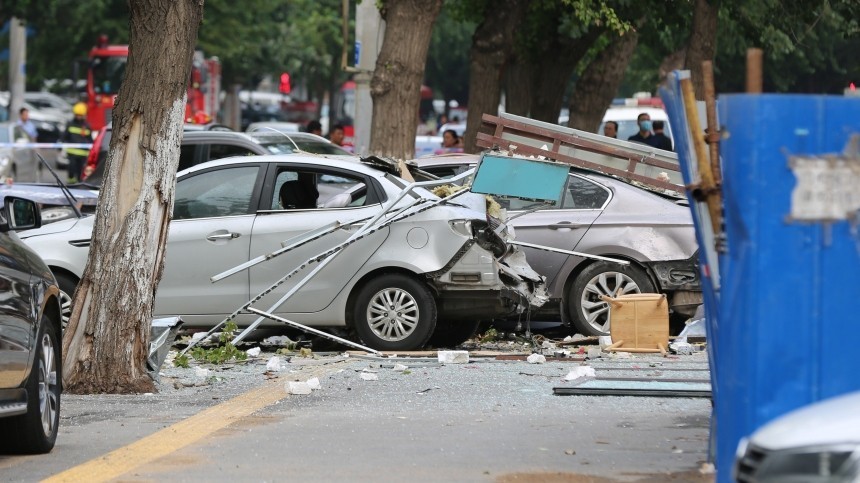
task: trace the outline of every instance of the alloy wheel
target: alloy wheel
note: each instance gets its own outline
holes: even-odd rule
[[[71,296],[64,291],[60,290],[59,294],[59,298],[61,306],[61,325],[64,331],[67,327],[70,319],[72,308],[72,300]]]
[[[610,324],[609,315],[609,304],[599,297],[603,295],[615,298],[621,295],[642,293],[640,288],[634,280],[625,274],[617,272],[603,272],[590,279],[581,295],[580,306],[587,323],[600,332],[608,333]]]
[[[39,362],[39,376],[38,387],[39,407],[44,435],[51,435],[53,432],[58,406],[58,398],[56,389],[58,378],[53,339],[48,333],[42,335],[41,346],[41,354]]]
[[[376,336],[383,340],[393,342],[403,340],[413,333],[419,322],[419,310],[417,302],[409,292],[398,288],[387,288],[376,293],[371,299],[366,312],[368,324]]]

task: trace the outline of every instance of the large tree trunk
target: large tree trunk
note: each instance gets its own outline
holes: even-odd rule
[[[567,39],[562,42],[555,41],[544,49],[542,55],[536,59],[533,65],[533,80],[531,86],[531,118],[538,120],[556,124],[562,106],[564,94],[575,68],[605,30],[593,26],[588,32],[578,39]]]
[[[508,113],[528,117],[530,113],[531,103],[531,70],[532,68],[527,59],[522,57],[518,54],[514,52],[509,60],[508,67],[506,70],[505,89],[505,111]]]
[[[193,52],[203,11],[203,0],[130,0],[130,51],[125,77],[119,91],[113,122],[113,136],[98,205],[88,261],[76,294],[70,322],[63,341],[65,360],[63,378],[67,390],[77,393],[107,392],[117,393],[154,391],[154,385],[146,370],[153,299],[163,270],[163,258],[172,208],[187,89]]]
[[[577,81],[569,105],[569,127],[594,133],[598,127],[607,108],[611,103],[623,79],[626,68],[635,50],[638,40],[638,32],[632,29],[621,36],[610,32],[612,38],[609,45],[587,66],[582,75]]]
[[[469,100],[467,126],[464,137],[464,151],[469,152],[477,152],[476,135],[481,123],[481,118],[484,113],[497,114],[501,91],[505,62],[510,56],[513,46],[515,29],[522,19],[525,4],[525,0],[504,0],[491,4],[486,8],[484,18],[473,35],[470,56]]]
[[[386,21],[385,36],[376,64],[370,87],[373,104],[370,150],[373,154],[392,157],[396,159],[409,159],[414,157],[416,132],[419,119],[420,94],[433,25],[441,9],[442,0],[386,0],[384,17]]]
[[[719,5],[719,0],[695,0],[693,16],[693,22],[686,52],[685,68],[691,71],[691,79],[694,87],[696,98],[700,100],[704,99],[704,89],[702,73],[702,61],[713,61],[715,56]]]

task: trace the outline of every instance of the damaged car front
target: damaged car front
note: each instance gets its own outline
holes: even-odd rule
[[[540,307],[548,300],[545,278],[530,267],[522,250],[511,244],[512,230],[499,218],[492,215],[488,207],[491,202],[483,195],[462,191],[451,196],[451,200],[411,220],[405,220],[392,225],[389,238],[396,240],[403,238],[407,240],[403,252],[396,255],[385,254],[392,259],[415,259],[417,253],[418,257],[428,256],[427,262],[438,265],[439,269],[427,269],[423,274],[435,294],[438,314],[436,328],[430,342],[437,346],[454,346],[471,337],[481,321],[514,316]],[[421,252],[428,231],[435,233],[435,237],[457,248],[453,256]],[[451,194],[443,188],[434,191],[444,196]],[[404,183],[399,178],[391,177],[394,183]]]

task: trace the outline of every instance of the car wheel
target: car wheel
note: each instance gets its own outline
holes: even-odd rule
[[[363,286],[357,294],[354,315],[355,330],[362,342],[373,349],[399,351],[419,349],[427,342],[435,328],[437,313],[435,300],[427,285],[407,276],[398,274],[387,274],[371,280]]]
[[[481,321],[477,320],[458,320],[456,321],[442,321],[438,322],[435,330],[429,341],[429,345],[436,348],[452,348],[458,346],[472,337],[476,333]]]
[[[61,305],[61,325],[63,330],[67,329],[72,308],[73,297],[77,287],[77,281],[71,276],[64,274],[56,274],[55,276],[60,292],[59,296]]]
[[[621,295],[640,293],[652,293],[656,290],[648,276],[643,270],[633,265],[622,266],[609,262],[599,261],[590,265],[578,274],[571,287],[568,298],[568,304],[570,315],[576,329],[584,335],[609,335],[609,305],[599,297],[603,295],[614,297]]]
[[[16,435],[16,438],[3,438],[2,445],[4,450],[28,454],[47,453],[53,448],[58,431],[61,389],[61,369],[60,342],[57,338],[54,322],[48,317],[43,317],[37,340],[36,352],[33,365],[26,386],[28,396],[27,413],[19,416],[0,419],[0,434]]]

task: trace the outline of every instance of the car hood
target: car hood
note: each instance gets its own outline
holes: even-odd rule
[[[92,222],[93,216],[87,216],[79,219],[75,218],[60,221],[44,225],[40,228],[18,232],[19,238],[24,239],[50,234],[66,232],[74,228],[79,224],[92,226]]]
[[[780,450],[793,448],[844,443],[860,444],[860,391],[813,404],[791,412],[767,424],[754,433],[749,441],[757,446],[772,450]]]

